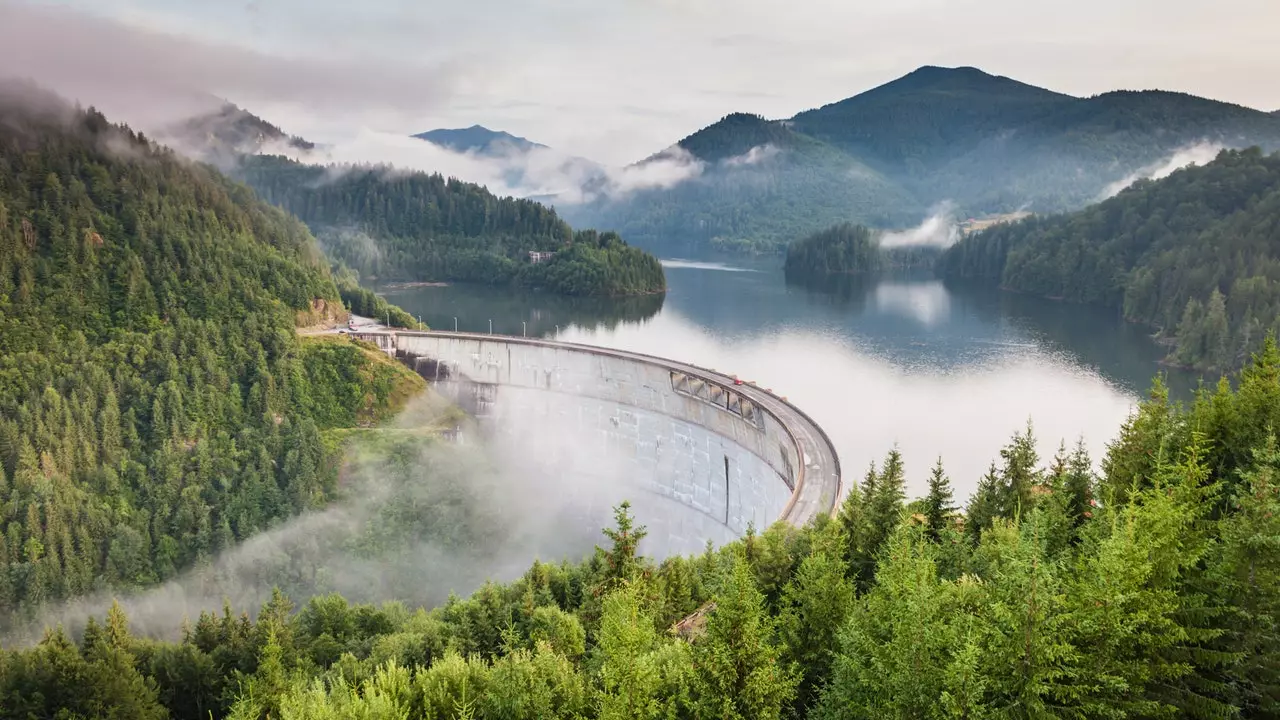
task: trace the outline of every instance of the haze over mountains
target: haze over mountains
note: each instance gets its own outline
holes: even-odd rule
[[[736,112],[623,169],[606,166],[509,133],[481,127],[433,130],[415,135],[421,146],[399,145],[375,158],[403,167],[439,172],[487,185],[495,194],[525,197],[552,204],[571,224],[617,229],[628,241],[666,253],[713,248],[773,252],[797,237],[840,222],[856,222],[889,229],[910,228],[931,217],[966,218],[1019,211],[1048,212],[1076,209],[1111,195],[1141,177],[1161,177],[1186,164],[1207,162],[1221,149],[1259,145],[1268,150],[1280,147],[1280,115],[1184,94],[1158,91],[1116,91],[1082,99],[971,68],[923,67],[907,75],[857,95],[780,120]],[[246,125],[277,142],[263,143],[255,135],[246,152],[281,152],[310,163],[350,159],[352,153],[315,152],[264,122],[257,126],[230,112],[231,127]],[[211,137],[207,121],[193,125]],[[243,128],[222,135],[243,136]]]

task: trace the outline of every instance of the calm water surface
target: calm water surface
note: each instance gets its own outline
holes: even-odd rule
[[[941,455],[961,499],[966,499],[1010,435],[1032,420],[1046,461],[1064,439],[1070,445],[1082,437],[1096,460],[1160,368],[1161,351],[1143,329],[1124,323],[1109,313],[1006,293],[947,285],[929,277],[895,277],[869,281],[844,280],[819,289],[786,284],[777,263],[665,261],[669,290],[666,296],[619,300],[583,300],[465,285],[385,290],[387,297],[438,329],[488,332],[490,320],[495,333],[549,337],[665,356],[732,373],[782,394],[814,417],[833,438],[847,478],[860,478],[868,464],[897,444],[906,459],[910,494],[923,494],[930,465]],[[1177,394],[1186,394],[1198,378],[1176,372],[1168,379]]]

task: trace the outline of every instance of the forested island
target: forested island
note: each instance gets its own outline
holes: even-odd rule
[[[1280,154],[1267,155],[1256,149],[1222,152],[1212,163],[1183,169],[1160,181],[1139,181],[1113,198],[1074,213],[1035,217],[975,233],[948,250],[939,267],[946,277],[979,279],[1017,291],[1111,308],[1129,320],[1153,326],[1171,346],[1169,360],[1180,365],[1217,369],[1238,368],[1259,347],[1267,333],[1280,331],[1280,194]]]
[[[497,197],[481,186],[431,174],[371,166],[327,167],[303,164],[274,155],[244,157],[236,173],[267,200],[297,215],[313,229],[329,256],[353,269],[363,278],[384,281],[463,281],[497,285],[517,285],[573,296],[624,296],[665,292],[664,270],[654,256],[627,244],[615,232],[575,231],[549,208],[529,200]],[[549,258],[532,263],[530,253],[547,253]]]
[[[698,557],[651,561],[638,550],[645,533],[622,505],[597,552],[583,562],[536,563],[515,583],[493,584],[429,611],[399,604],[353,605],[338,595],[315,597],[298,607],[278,593],[253,617],[231,608],[194,619],[174,642],[134,635],[123,611],[115,606],[76,639],[54,628],[34,647],[0,653],[0,717],[259,718],[693,718],[1218,717],[1271,717],[1279,710],[1275,671],[1280,655],[1280,450],[1273,429],[1280,424],[1280,352],[1270,340],[1237,382],[1204,390],[1189,407],[1173,406],[1159,384],[1110,445],[1098,476],[1082,447],[1040,459],[1031,426],[1013,436],[962,512],[957,509],[943,462],[931,469],[927,496],[905,503],[906,467],[895,449],[851,488],[836,517],[799,528],[779,524]]]
[[[835,275],[871,275],[890,269],[930,269],[941,253],[939,248],[915,245],[885,248],[882,243],[883,234],[871,230],[865,226],[843,223],[792,242],[787,248],[784,271],[788,279],[821,281]]]
[[[209,168],[191,163],[92,110],[81,112],[27,85],[2,85],[0,91],[0,619],[5,625],[29,617],[43,606],[94,590],[131,588],[159,583],[298,512],[322,506],[336,492],[339,431],[369,425],[395,413],[424,383],[375,349],[347,341],[300,339],[294,328],[341,321],[348,315],[340,297],[361,291],[334,277],[305,225]],[[5,697],[0,715],[17,707]],[[385,302],[366,298],[378,310],[387,310]],[[413,323],[398,311],[392,320]]]

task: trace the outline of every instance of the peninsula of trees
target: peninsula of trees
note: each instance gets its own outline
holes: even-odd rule
[[[949,249],[940,266],[948,277],[978,279],[1014,290],[1111,308],[1127,319],[1155,327],[1171,347],[1170,361],[1181,365],[1220,369],[1240,367],[1269,333],[1280,329],[1280,154],[1266,155],[1256,149],[1223,152],[1211,163],[1181,170],[1160,181],[1140,181],[1112,198],[1075,213],[1036,217],[975,233]]]
[[[383,280],[442,280],[531,287],[566,295],[622,296],[665,292],[665,275],[656,257],[626,244],[615,232],[573,231],[554,211],[533,201],[496,197],[483,187],[433,174],[405,172],[383,167],[325,167],[301,164],[281,157],[244,157],[237,173],[265,199],[297,215],[311,227],[330,256],[368,278]],[[547,261],[532,263],[529,253],[553,253]]]

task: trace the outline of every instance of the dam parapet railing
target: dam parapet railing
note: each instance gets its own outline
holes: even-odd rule
[[[733,532],[741,534],[749,523],[761,526],[778,519],[801,526],[820,514],[833,514],[842,493],[840,461],[829,437],[817,422],[781,395],[716,370],[636,352],[546,339],[475,333],[395,330],[350,333],[354,337],[374,344],[389,355],[414,359],[415,369],[429,380],[459,379],[521,397],[533,392],[565,394],[604,404],[601,416],[612,412],[611,423],[596,428],[613,436],[630,432],[623,440],[637,447],[629,450],[642,460],[653,451],[671,453],[673,438],[693,447],[685,466],[666,466],[666,473],[680,476],[661,489],[665,495],[715,517]],[[723,493],[709,483],[711,461],[724,452]],[[708,438],[690,436],[689,427],[705,430]],[[676,425],[654,424],[654,417],[665,418]],[[766,465],[774,479],[765,478]]]

